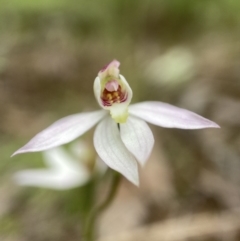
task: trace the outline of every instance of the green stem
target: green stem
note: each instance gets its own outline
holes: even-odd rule
[[[86,223],[85,234],[85,241],[94,241],[95,235],[94,231],[95,225],[96,220],[101,213],[102,212],[111,204],[117,192],[121,179],[121,174],[120,174],[117,172],[112,170],[113,177],[112,178],[112,182],[110,187],[109,192],[105,200],[98,206],[94,208],[90,214],[88,219]]]

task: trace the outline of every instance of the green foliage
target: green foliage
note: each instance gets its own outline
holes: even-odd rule
[[[181,0],[170,0],[153,1],[135,0],[131,1],[119,0],[112,1],[108,0],[98,1],[88,1],[82,0],[76,1],[58,0],[46,0],[40,1],[22,0],[23,1],[14,0],[10,1],[2,0],[0,2],[1,24],[8,28],[14,26],[23,31],[29,30],[34,31],[53,25],[57,25],[67,29],[74,34],[82,37],[86,36],[105,37],[110,35],[115,38],[121,38],[129,36],[133,38],[139,38],[164,37],[172,34],[174,29],[174,35],[189,34],[189,30],[194,34],[205,29],[220,28],[238,27],[240,23],[240,6],[239,1],[235,0],[228,1],[226,0],[205,0],[201,1]]]

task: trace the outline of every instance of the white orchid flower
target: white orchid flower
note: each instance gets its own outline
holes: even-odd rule
[[[104,166],[97,167],[101,164],[98,164],[98,158],[96,161],[97,170],[91,170],[86,166],[89,166],[87,162],[89,157],[88,152],[89,148],[84,142],[78,142],[73,144],[70,148],[71,153],[61,147],[57,147],[43,152],[43,159],[48,168],[42,169],[30,169],[22,171],[18,171],[13,177],[18,185],[38,187],[62,190],[70,189],[75,187],[82,186],[87,183],[90,179],[93,173],[91,172],[96,171],[102,173],[106,170]]]
[[[129,85],[123,76],[119,74],[119,62],[114,60],[100,71],[94,82],[94,90],[95,96],[100,106],[103,110],[72,115],[61,119],[52,124],[51,126],[39,133],[24,146],[15,152],[13,155],[21,153],[43,151],[72,141],[83,134],[99,122],[94,134],[94,145],[97,152],[101,159],[111,168],[119,172],[135,185],[139,185],[138,168],[137,161],[143,166],[148,158],[152,150],[154,142],[154,138],[152,133],[145,121],[158,126],[169,128],[192,129],[211,128],[219,128],[217,124],[194,113],[162,102],[143,102],[129,106],[132,96],[132,91]]]

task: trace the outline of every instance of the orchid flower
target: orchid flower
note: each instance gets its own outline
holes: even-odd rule
[[[88,166],[89,158],[92,158],[88,155],[89,147],[83,142],[78,142],[71,145],[70,149],[70,153],[62,147],[58,147],[42,152],[43,159],[48,167],[47,169],[30,169],[22,171],[18,171],[13,177],[15,181],[18,185],[25,186],[29,186],[47,188],[60,190],[64,190],[73,188],[84,185],[90,180],[93,173],[95,171],[102,174],[105,172],[105,167],[99,163],[99,159],[96,159],[95,163],[95,168],[91,171]]]
[[[99,122],[94,133],[94,144],[96,151],[102,160],[111,168],[119,172],[135,185],[139,185],[138,168],[137,162],[142,166],[145,164],[152,150],[154,143],[154,137],[149,127],[145,121],[155,125],[167,128],[193,129],[212,128],[220,127],[215,123],[190,111],[176,107],[166,103],[154,101],[148,101],[130,105],[133,93],[127,81],[119,72],[120,63],[116,60],[114,60],[100,71],[94,82],[94,93],[98,103],[103,110],[70,115],[57,121],[46,129],[39,133],[24,146],[15,152],[13,155],[22,153],[44,151],[70,142],[82,135]]]

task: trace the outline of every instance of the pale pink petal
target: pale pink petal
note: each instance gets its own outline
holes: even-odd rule
[[[166,103],[160,102],[151,102],[143,102],[129,106],[129,113],[146,121],[152,124],[168,128],[192,129],[213,128],[220,128],[217,124],[203,117],[185,109],[180,108]]]
[[[105,116],[107,112],[101,110],[101,111],[90,112],[86,113],[75,114],[61,119],[57,121],[47,128],[39,133],[33,138],[24,146],[15,152],[12,156],[21,153],[32,152],[36,152],[51,149],[51,148],[65,144],[75,139],[86,132],[91,128]]]
[[[140,184],[139,183],[138,176],[138,168],[137,163],[134,157],[127,149],[121,140],[119,131],[117,125],[117,123],[113,121],[110,117],[106,117],[97,127],[94,134],[94,145],[97,152],[101,159],[111,168],[119,172],[123,175],[130,181],[136,185]]]
[[[144,165],[148,158],[151,153],[154,143],[154,138],[151,130],[145,121],[130,116],[125,124],[121,124],[120,127],[121,138],[123,142],[128,149],[136,158],[140,163],[142,165]]]

